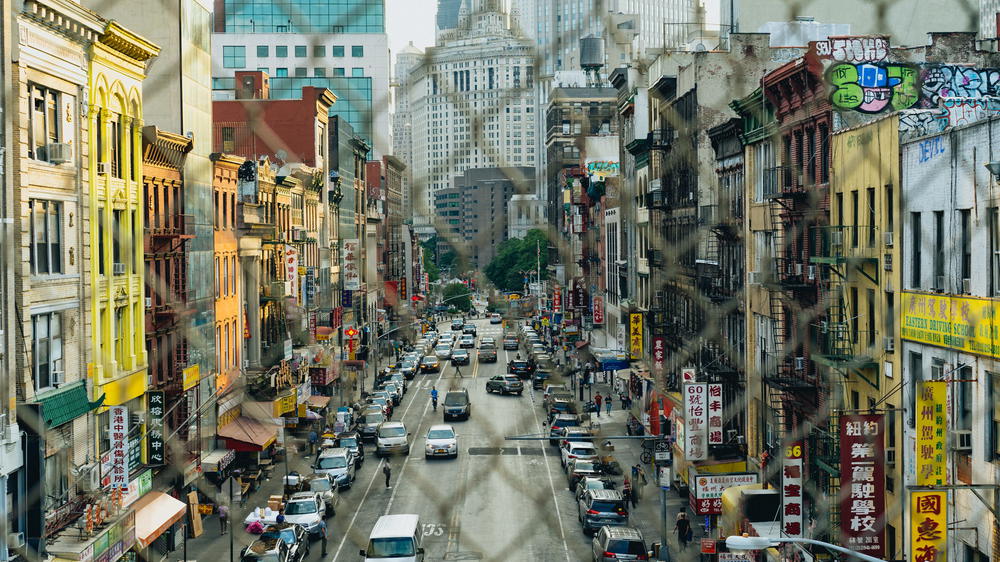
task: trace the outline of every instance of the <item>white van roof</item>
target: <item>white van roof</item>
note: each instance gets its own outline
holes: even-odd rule
[[[381,516],[376,523],[370,535],[370,539],[401,537],[413,537],[417,531],[417,527],[419,520],[419,516],[415,514],[396,514]]]

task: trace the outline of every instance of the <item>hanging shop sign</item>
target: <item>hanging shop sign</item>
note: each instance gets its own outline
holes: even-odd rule
[[[351,308],[353,304],[353,294],[351,290],[345,290],[347,289],[341,291],[341,308]]]
[[[919,562],[947,562],[947,491],[915,491],[910,494],[911,518],[911,546],[910,559]]]
[[[603,296],[596,295],[592,297],[593,317],[593,325],[603,325],[604,321],[605,305]]]
[[[708,384],[707,402],[708,440],[708,445],[720,445],[724,443],[723,430],[722,384],[714,384]]]
[[[147,402],[149,414],[147,429],[147,457],[149,465],[161,465],[165,464],[164,444],[164,425],[165,397],[163,391],[149,391],[147,394]]]
[[[707,455],[707,385],[703,383],[689,383],[684,385],[685,432],[684,445],[685,458],[689,461],[704,460]]]
[[[804,498],[803,491],[803,446],[801,440],[786,445],[782,465],[782,527],[784,535],[791,537],[801,537],[803,533]]]
[[[652,365],[654,374],[658,376],[662,375],[665,370],[665,338],[661,336],[656,336],[652,338],[652,353],[653,363]]]
[[[361,286],[360,255],[360,239],[347,239],[343,241],[343,261],[341,274],[343,279],[343,288],[346,290],[360,290]]]
[[[758,474],[749,472],[742,473],[695,475],[688,480],[693,480],[694,494],[690,495],[691,509],[698,515],[711,515],[722,514],[722,494],[728,487],[757,484],[759,480]],[[697,471],[696,467],[691,467],[691,470]]]
[[[945,463],[946,427],[946,409],[947,383],[943,381],[929,381],[920,383],[917,389],[915,418],[916,430],[916,485],[944,485],[946,470]]]
[[[560,287],[556,287],[553,291],[552,306],[553,312],[558,313],[562,313],[562,291]]]
[[[287,281],[290,285],[289,290],[289,295],[294,299],[298,299],[299,271],[299,261],[297,249],[291,245],[285,245],[284,256],[284,263]]]
[[[200,380],[200,368],[199,364],[194,364],[182,370],[182,387],[184,391],[186,391],[197,386]]]
[[[840,419],[840,453],[841,487],[840,520],[841,537],[844,546],[851,550],[877,558],[883,558],[885,517],[884,513],[885,481],[883,450],[884,436],[884,420],[881,414],[865,415],[842,415]]]
[[[127,493],[128,487],[129,419],[128,408],[124,406],[110,406],[109,411],[109,419],[108,436],[110,444],[110,455],[111,459],[110,474],[110,487]]]
[[[643,350],[643,315],[640,313],[629,313],[629,348],[632,360],[640,360]]]

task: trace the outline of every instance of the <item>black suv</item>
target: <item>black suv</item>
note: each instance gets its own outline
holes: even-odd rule
[[[448,391],[444,399],[444,420],[457,419],[469,420],[471,412],[471,405],[468,392],[466,389]]]
[[[463,329],[464,323],[461,321],[453,321],[450,327],[452,331],[458,331]]]

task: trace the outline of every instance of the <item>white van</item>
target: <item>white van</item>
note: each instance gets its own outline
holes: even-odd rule
[[[360,550],[360,554],[365,561],[384,560],[390,559],[394,562],[422,562],[424,558],[424,550],[421,544],[421,538],[419,516],[415,514],[384,515],[378,519],[371,533],[367,549]]]

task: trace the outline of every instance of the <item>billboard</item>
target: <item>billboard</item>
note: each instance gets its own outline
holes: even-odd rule
[[[342,268],[343,290],[356,291],[361,289],[360,260],[360,240],[356,238],[352,239],[345,239],[342,244]]]
[[[641,313],[629,313],[629,349],[632,361],[640,359],[643,351],[643,318]]]
[[[756,484],[760,481],[758,473],[744,472],[742,473],[716,474],[705,474],[692,476],[694,493],[690,495],[692,509],[696,515],[708,515],[721,514],[722,504],[722,492],[729,487]]]
[[[1000,327],[996,320],[1000,315],[1000,301],[974,297],[902,292],[902,316],[901,335],[903,339],[994,358],[1000,358],[1000,339],[996,336]]]
[[[840,468],[841,472],[840,513],[841,540],[844,546],[852,550],[877,558],[882,558],[885,550],[885,522],[884,418],[882,414],[842,415],[840,419]]]
[[[707,384],[701,383],[686,383],[684,387],[685,434],[684,439],[684,451],[685,457],[688,461],[703,460],[707,457]]]

